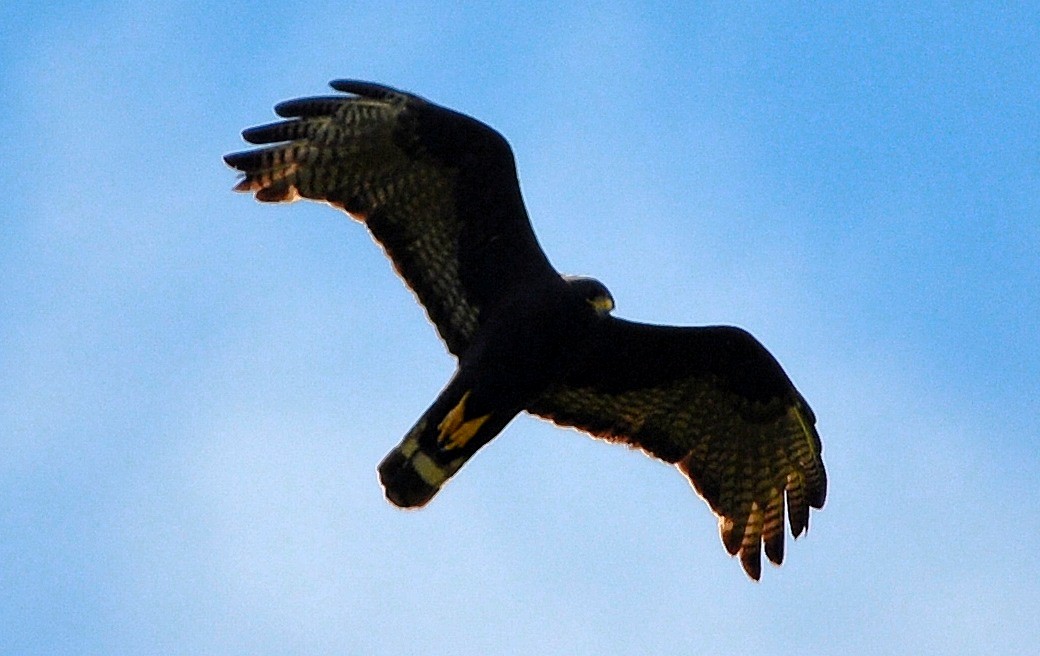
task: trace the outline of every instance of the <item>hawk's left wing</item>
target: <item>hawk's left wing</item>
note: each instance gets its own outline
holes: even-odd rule
[[[796,538],[808,528],[810,508],[821,508],[826,497],[826,478],[814,414],[773,357],[748,332],[732,327],[681,328],[649,325],[609,318],[590,339],[576,371],[529,406],[528,410],[562,425],[574,426],[602,439],[634,445],[682,470],[719,518],[722,541],[729,554],[738,555],[747,574],[756,581],[761,575],[760,553],[763,545],[768,560],[780,565],[784,555],[784,516],[786,507],[791,532]]]

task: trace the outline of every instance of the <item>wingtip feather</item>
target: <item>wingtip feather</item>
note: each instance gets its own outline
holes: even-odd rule
[[[232,191],[240,193],[249,193],[258,188],[255,180],[248,177],[245,177],[236,184],[232,189]]]
[[[756,544],[740,551],[740,560],[743,568],[748,577],[757,582],[761,580],[761,559],[760,546],[757,542]]]
[[[282,118],[308,118],[318,116],[328,116],[334,114],[336,110],[350,100],[340,96],[333,96],[316,96],[292,99],[277,103],[274,108],[275,113]]]
[[[292,122],[276,122],[244,129],[241,133],[242,138],[249,143],[258,145],[293,140],[293,135],[288,132]]]
[[[735,522],[732,518],[720,518],[720,535],[725,549],[731,556],[735,556],[739,552],[744,535],[745,528],[743,524]]]
[[[400,91],[388,86],[372,82],[354,79],[337,79],[329,82],[329,86],[335,90],[356,95],[365,97],[386,99],[403,95]]]
[[[782,490],[774,490],[774,494],[767,505],[763,523],[763,541],[766,555],[769,561],[777,565],[781,565],[784,557],[784,535],[785,529],[784,506],[784,496]]]

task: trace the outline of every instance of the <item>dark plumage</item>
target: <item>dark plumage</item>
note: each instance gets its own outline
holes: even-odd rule
[[[388,499],[402,507],[422,507],[466,461],[523,410],[607,440],[632,445],[682,470],[719,518],[723,543],[729,553],[738,555],[747,574],[758,580],[762,545],[769,560],[779,565],[784,555],[784,513],[795,538],[808,528],[810,508],[823,507],[827,483],[813,414],[773,356],[747,332],[734,327],[671,327],[636,323],[612,317],[613,300],[604,285],[592,279],[563,277],[553,268],[536,241],[522,201],[511,149],[501,134],[474,119],[388,87],[359,81],[334,81],[331,87],[347,94],[286,101],[275,108],[287,120],[243,131],[245,140],[265,147],[225,156],[226,163],[245,174],[236,188],[266,202],[292,201],[300,197],[330,202],[366,225],[419,299],[459,366],[443,392],[378,468]]]

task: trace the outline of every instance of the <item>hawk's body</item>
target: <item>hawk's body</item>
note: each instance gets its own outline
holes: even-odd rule
[[[827,486],[813,414],[773,357],[750,334],[734,327],[670,327],[635,323],[612,317],[613,300],[603,284],[591,279],[561,277],[538,246],[522,201],[511,150],[502,136],[482,123],[408,94],[370,83],[338,81],[332,87],[354,95],[293,100],[276,106],[276,112],[289,120],[246,130],[242,135],[252,143],[273,145],[224,158],[246,176],[235,189],[254,192],[261,201],[290,201],[300,197],[326,201],[365,223],[421,303],[460,366],[447,387],[379,468],[388,499],[405,508],[424,505],[453,473],[523,410],[608,440],[630,444],[680,468],[719,517],[723,541],[753,579],[760,576],[760,547],[775,564],[782,562],[785,506],[794,536],[808,528],[809,507],[822,508]]]

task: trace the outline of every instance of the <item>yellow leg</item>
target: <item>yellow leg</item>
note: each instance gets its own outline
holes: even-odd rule
[[[467,391],[456,406],[449,412],[439,424],[438,446],[444,450],[452,450],[464,447],[491,415],[489,414],[465,421],[465,405],[471,391]]]

